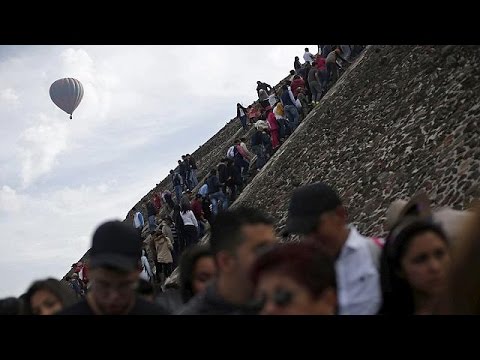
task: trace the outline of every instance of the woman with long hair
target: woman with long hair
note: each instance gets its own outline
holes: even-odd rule
[[[446,235],[441,227],[427,219],[422,219],[415,217],[408,217],[394,227],[388,236],[381,257],[381,267],[380,271],[383,303],[379,313],[388,315],[421,314],[432,314],[437,306],[446,287],[448,278],[451,259],[450,248]]]

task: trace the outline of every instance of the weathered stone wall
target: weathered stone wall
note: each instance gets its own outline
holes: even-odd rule
[[[289,197],[297,186],[316,181],[324,181],[337,188],[347,207],[351,219],[365,234],[382,235],[385,210],[393,199],[409,197],[422,188],[430,195],[434,206],[451,206],[456,209],[463,209],[476,197],[480,196],[479,170],[480,160],[480,132],[479,128],[480,100],[480,46],[370,46],[309,115],[296,131],[248,186],[234,205],[243,204],[263,209],[275,217],[279,231],[285,224]]]

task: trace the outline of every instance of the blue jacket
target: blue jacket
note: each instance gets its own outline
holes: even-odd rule
[[[284,90],[281,97],[282,102],[284,106],[290,105],[295,106],[295,105],[292,101],[290,97],[289,91],[287,89],[286,91]]]

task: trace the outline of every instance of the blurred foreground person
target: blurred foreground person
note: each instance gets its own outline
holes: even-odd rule
[[[194,297],[180,310],[179,315],[230,315],[253,314],[258,310],[252,306],[253,294],[253,285],[249,276],[250,268],[262,249],[276,242],[272,220],[263,213],[256,209],[245,207],[239,207],[233,210],[228,210],[219,214],[212,226],[211,232],[210,245],[215,261],[217,272],[217,276],[214,280],[205,290]]]
[[[161,308],[144,300],[136,294],[140,279],[142,245],[141,238],[136,230],[119,221],[110,221],[99,226],[94,233],[90,253],[90,277],[91,287],[84,300],[61,312],[65,315],[160,315],[168,313]]]
[[[438,313],[442,314],[465,315],[480,315],[480,215],[480,203],[477,203],[470,213],[470,217],[466,222],[460,223],[464,230],[460,234],[453,252],[453,259],[450,279],[447,291],[440,307]]]
[[[196,295],[204,291],[208,283],[212,280],[216,273],[216,269],[214,261],[213,255],[207,245],[195,245],[185,250],[181,257],[179,269],[179,278],[180,288],[168,289],[164,292],[158,295],[155,302],[165,309],[173,313],[179,311],[183,305]]]
[[[325,183],[318,182],[297,188],[290,201],[286,226],[286,233],[299,234],[305,240],[313,241],[321,245],[324,250],[335,259],[339,315],[372,315],[377,313],[381,303],[380,277],[378,268],[382,246],[379,239],[366,237],[360,234],[356,227],[348,223],[348,217],[347,212],[335,190]]]
[[[14,297],[6,297],[8,298],[0,299],[0,315],[23,315],[24,313],[24,307],[23,298],[21,297],[18,298]]]
[[[52,278],[49,279],[37,281],[32,284],[27,291],[24,299],[25,303],[25,314],[30,315],[53,315],[77,302],[77,297],[74,291],[67,284]]]
[[[394,315],[433,314],[447,285],[451,259],[450,254],[450,247],[446,235],[440,226],[428,220],[414,217],[408,217],[394,228],[387,238],[381,258],[381,282],[383,303],[379,314]]]
[[[316,244],[312,242],[295,243],[281,244],[266,252],[257,259],[252,270],[252,278],[256,288],[256,297],[259,302],[260,314],[267,315],[335,315],[337,306],[336,284],[334,260],[328,255]]]
[[[216,269],[213,255],[208,246],[202,245],[199,245],[187,250],[183,255],[180,262],[180,289],[183,302],[187,303],[191,298],[205,290],[208,283],[216,274]]]

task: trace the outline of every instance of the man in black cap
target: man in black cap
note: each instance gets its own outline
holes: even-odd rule
[[[111,221],[103,224],[97,228],[93,236],[90,254],[90,276],[91,287],[86,295],[85,299],[59,313],[63,315],[164,315],[168,314],[165,310],[140,298],[136,293],[139,281],[139,277],[141,270],[141,241],[138,232],[129,226],[119,221]]]
[[[293,193],[289,206],[286,228],[286,234],[291,233],[303,235],[304,239],[320,243],[330,255],[334,257],[338,288],[339,314],[354,315],[363,315],[376,314],[381,303],[380,279],[378,266],[381,249],[380,245],[373,239],[362,236],[353,225],[347,225],[347,213],[336,191],[326,184],[320,182],[301,187]]]

